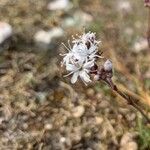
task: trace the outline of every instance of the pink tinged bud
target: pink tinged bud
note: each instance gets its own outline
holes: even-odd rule
[[[98,75],[97,73],[94,77],[94,80],[97,81],[100,79],[99,73]]]
[[[111,71],[113,67],[112,62],[109,60],[108,60],[104,63],[103,67],[104,65],[104,70],[107,71]]]
[[[144,0],[144,6],[149,7],[150,7],[150,0]]]

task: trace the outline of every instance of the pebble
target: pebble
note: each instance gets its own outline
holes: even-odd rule
[[[74,17],[77,22],[81,22],[81,23],[86,25],[86,23],[89,23],[93,21],[93,19],[92,15],[89,14],[83,11],[77,11],[76,13],[75,11]]]
[[[71,2],[70,4],[69,0],[56,0],[51,2],[50,2],[47,7],[48,10],[53,10],[51,11],[60,10],[64,10],[72,8],[71,7]]]
[[[119,0],[117,7],[118,10],[123,12],[124,13],[128,13],[132,11],[131,3],[127,0]]]
[[[103,123],[102,122],[105,120],[101,117],[95,117],[95,124],[99,125]]]
[[[135,135],[134,133],[130,133],[128,132],[124,134],[121,139],[120,144],[121,146],[127,144],[129,142],[134,140],[132,139],[136,136]]]
[[[96,98],[100,100],[101,99],[103,98],[102,94],[100,92],[96,94]]]
[[[125,27],[124,33],[128,36],[132,36],[134,32],[132,28],[131,27],[127,27],[126,29]]]
[[[73,107],[72,113],[73,117],[77,118],[81,117],[84,113],[85,112],[85,108],[82,106],[78,106],[74,108]]]
[[[41,30],[37,32],[34,36],[34,40],[37,45],[38,46],[43,48],[46,49],[48,48],[50,43],[51,43],[53,39],[58,38],[62,36],[63,36],[64,32],[61,28],[57,27],[54,28],[48,31]]]
[[[95,92],[92,88],[88,88],[90,89],[87,89],[87,94],[88,96],[92,96],[96,93]]]
[[[130,142],[120,148],[120,150],[138,150],[138,148],[137,143],[133,142]]]
[[[135,120],[136,116],[134,113],[129,113],[131,114],[127,114],[126,117],[128,121],[132,121]]]
[[[108,108],[110,104],[109,103],[108,101],[104,100],[98,105],[102,108]]]
[[[129,111],[129,109],[125,108],[120,108],[122,107],[118,108],[119,113],[124,114],[122,115],[126,115]]]
[[[61,144],[62,143],[66,142],[66,138],[65,137],[61,137],[60,140]]]
[[[110,121],[111,125],[115,125],[116,124],[116,120],[115,119],[111,119]]]
[[[93,20],[93,17],[89,14],[82,11],[76,11],[72,17],[68,17],[63,20],[62,25],[64,28],[70,27],[74,27],[78,28],[82,27],[86,25],[86,26],[90,24],[90,22],[94,21]]]
[[[10,24],[9,26],[9,24],[4,22],[0,22],[0,44],[1,44],[12,35],[12,28]]]
[[[44,128],[47,130],[51,130],[53,128],[52,124],[45,124]]]
[[[137,150],[138,148],[138,147],[135,141],[134,140],[135,136],[136,138],[136,133],[130,133],[128,132],[124,134],[121,139],[120,144],[121,147],[120,150]]]
[[[36,95],[36,97],[39,101],[41,103],[45,102],[47,94],[46,92],[37,92]]]
[[[73,17],[68,17],[64,19],[62,23],[62,26],[65,27],[70,27],[75,26],[76,23]]]
[[[137,53],[144,50],[148,49],[148,43],[146,38],[140,38],[136,40],[133,46],[133,51]]]

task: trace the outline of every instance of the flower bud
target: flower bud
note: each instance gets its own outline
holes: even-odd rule
[[[113,66],[111,61],[109,60],[108,60],[104,63],[103,67],[104,65],[104,70],[107,71],[111,71]]]
[[[98,75],[97,73],[94,77],[94,80],[97,81],[100,79],[99,73]]]
[[[144,0],[144,6],[149,7],[150,7],[150,0]]]

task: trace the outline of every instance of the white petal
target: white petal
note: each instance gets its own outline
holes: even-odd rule
[[[97,46],[93,45],[91,45],[91,46],[88,51],[89,51],[89,55],[90,54],[94,52],[97,52]]]
[[[63,58],[63,64],[68,64],[71,59],[72,59],[73,55],[74,54],[70,52],[62,55],[66,56]]]
[[[80,74],[79,75],[82,81],[86,83],[91,82],[90,77],[85,71],[80,71]]]
[[[79,71],[78,71],[74,73],[71,79],[71,83],[74,84],[77,80],[79,75]]]
[[[66,64],[66,70],[69,71],[75,71],[79,69],[74,65],[70,64]]]
[[[86,62],[83,66],[83,68],[90,68],[94,66],[94,61],[92,60],[93,61]]]

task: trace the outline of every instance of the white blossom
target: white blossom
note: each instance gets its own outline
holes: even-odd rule
[[[89,32],[87,33],[85,33],[77,39],[74,39],[72,43],[74,44],[72,48],[71,47],[69,43],[69,48],[68,48],[64,45],[68,51],[68,53],[61,55],[64,56],[62,63],[66,68],[66,70],[70,72],[70,73],[65,76],[72,75],[71,82],[72,83],[74,84],[77,80],[79,76],[80,78],[85,84],[91,82],[90,76],[89,75],[91,67],[93,67],[95,63],[97,57],[103,58],[97,54],[98,52],[98,45],[99,41],[96,41],[95,38],[95,33]]]
[[[66,76],[73,74],[71,79],[71,83],[74,84],[77,80],[79,76],[81,80],[86,84],[86,83],[91,82],[90,77],[88,74],[90,71],[90,69],[93,65],[94,67],[94,61],[85,62],[79,61],[77,63],[71,64],[67,64],[66,66],[66,70],[71,72],[67,75]]]

